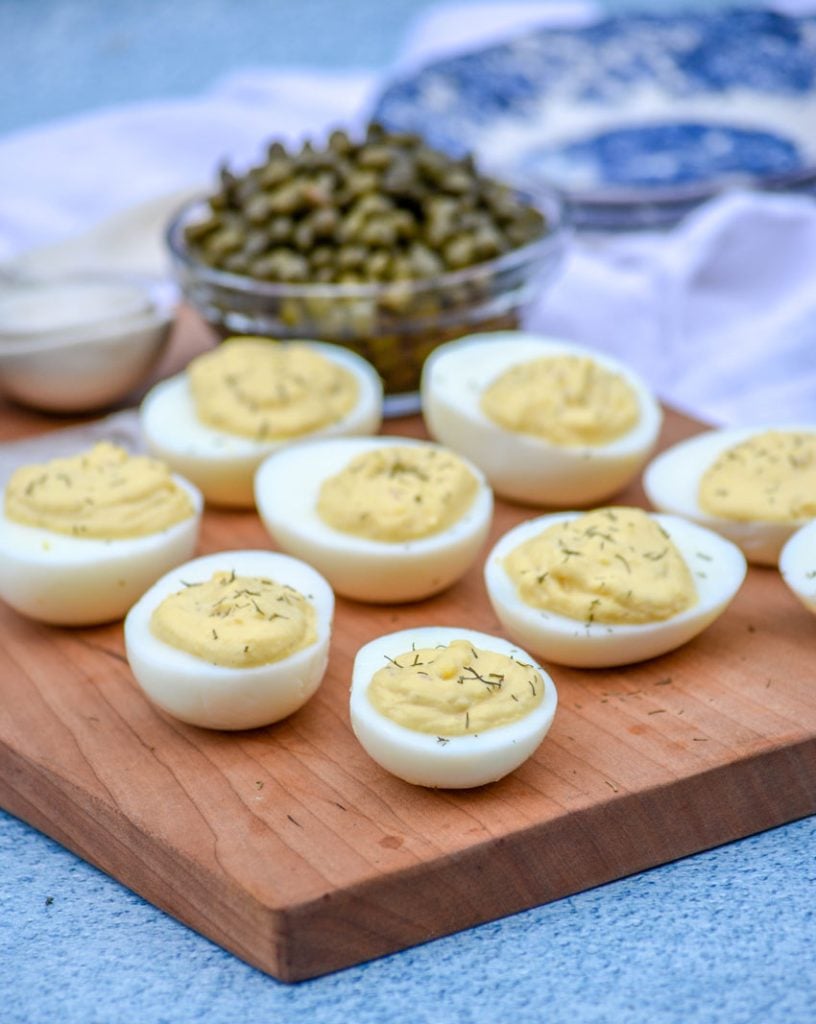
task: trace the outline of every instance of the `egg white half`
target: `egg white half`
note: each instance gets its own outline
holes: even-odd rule
[[[816,519],[796,531],[783,546],[779,560],[779,568],[786,584],[810,612],[816,613]]]
[[[816,425],[780,425],[719,429],[704,432],[666,449],[649,464],[643,474],[643,487],[650,503],[657,509],[685,517],[715,531],[739,546],[750,562],[763,565],[777,565],[781,549],[787,539],[805,522],[775,523],[764,520],[738,521],[709,514],[700,507],[698,495],[702,476],[725,450],[767,431],[778,431],[816,433]]]
[[[437,348],[424,365],[421,387],[423,415],[431,435],[451,449],[468,457],[481,468],[497,495],[526,504],[554,507],[577,507],[601,502],[619,491],[637,474],[656,442],[662,422],[662,411],[645,382],[632,370],[611,357],[575,343],[517,332],[470,335]],[[640,413],[638,421],[632,429],[609,444],[573,446],[559,445],[533,435],[509,431],[489,418],[481,409],[481,394],[503,373],[518,364],[541,358],[566,355],[590,357],[600,366],[623,377],[636,394]]]
[[[307,435],[292,438],[257,440],[217,429],[204,423],[198,419],[185,372],[157,384],[146,396],[140,410],[141,428],[149,451],[198,485],[209,503],[230,507],[253,507],[253,475],[264,458],[283,446],[316,436],[344,436],[373,434],[379,429],[382,417],[382,382],[373,367],[356,353],[331,344],[298,341],[303,345],[338,364],[353,374],[358,386],[357,403],[343,418]]]
[[[133,607],[126,617],[124,629],[127,658],[137,682],[154,703],[181,721],[210,729],[236,730],[260,727],[279,720],[299,709],[317,691],[327,668],[335,597],[328,583],[313,568],[283,554],[261,550],[220,551],[188,562],[162,577]],[[152,612],[167,596],[182,591],[187,584],[208,581],[217,570],[234,571],[239,575],[258,575],[291,586],[310,599],[315,607],[317,639],[313,644],[278,661],[245,668],[218,666],[158,639],[149,628]]]
[[[285,448],[267,458],[256,475],[256,505],[266,527],[281,548],[311,563],[328,578],[337,593],[365,602],[394,603],[421,599],[448,587],[465,573],[478,555],[490,529],[493,505],[492,494],[480,471],[470,463],[466,463],[480,484],[472,505],[460,519],[436,534],[400,543],[372,540],[336,530],[321,519],[317,512],[318,495],[323,481],[341,471],[357,455],[382,447],[414,445],[438,446],[409,438],[380,436],[371,438],[343,438],[319,440]]]
[[[183,478],[174,475],[174,482],[188,493],[195,511],[190,517],[161,531],[141,537],[105,539],[75,537],[11,521],[0,511],[0,597],[23,615],[52,624],[70,626],[94,625],[122,618],[128,609],[158,577],[190,557],[196,547],[204,499],[198,489]],[[5,505],[3,493],[0,497],[0,509]]]
[[[699,598],[692,607],[663,621],[640,624],[587,623],[529,605],[521,599],[502,562],[512,550],[556,524],[576,518],[582,514],[574,511],[543,516],[523,523],[511,530],[498,541],[485,562],[485,581],[490,601],[498,618],[510,636],[544,659],[569,666],[590,668],[609,667],[641,661],[673,650],[695,637],[722,613],[740,588],[746,573],[746,560],[737,547],[713,532],[674,516],[652,515],[678,548],[691,573]]]
[[[507,640],[465,628],[425,626],[408,629],[380,637],[361,647],[354,661],[350,697],[350,714],[353,731],[366,752],[387,771],[412,784],[437,788],[471,788],[498,780],[522,764],[537,748],[550,728],[556,710],[557,694],[552,678],[524,650]],[[379,712],[369,700],[367,691],[374,674],[386,664],[386,656],[393,658],[412,649],[412,645],[419,649],[448,644],[457,639],[466,639],[478,648],[497,652],[531,664],[540,674],[545,686],[543,701],[520,720],[479,733],[449,737],[436,737],[400,725]]]

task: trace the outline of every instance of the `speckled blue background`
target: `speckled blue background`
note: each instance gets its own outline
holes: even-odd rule
[[[810,819],[380,960],[295,986],[286,986],[254,970],[154,908],[19,821],[0,812],[0,1021],[4,1024],[146,1024],[292,1022],[303,1024],[485,1022],[712,1024],[813,1024],[816,1017],[816,819]],[[113,4],[106,0],[0,0],[0,133],[102,105],[194,92],[241,64],[384,67],[393,58],[407,24],[430,0],[306,0],[283,2],[207,0]]]

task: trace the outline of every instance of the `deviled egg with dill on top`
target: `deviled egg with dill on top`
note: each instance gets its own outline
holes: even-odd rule
[[[366,438],[334,438],[305,442],[276,452],[263,463],[256,476],[256,502],[261,519],[280,548],[313,564],[340,594],[362,601],[389,603],[418,600],[445,589],[462,576],[478,556],[490,527],[493,505],[492,494],[481,472],[472,464],[439,445],[402,437]]]
[[[378,431],[382,416],[382,382],[371,365],[350,350],[314,341],[278,342],[263,338],[233,338],[191,362],[185,372],[156,385],[143,400],[140,414],[142,430],[149,450],[198,485],[209,503],[234,507],[253,506],[253,476],[265,456],[288,443],[315,436],[367,435]]]
[[[508,532],[498,541],[485,562],[485,584],[495,613],[510,637],[544,659],[576,667],[609,667],[648,659],[675,649],[699,634],[723,612],[740,588],[746,573],[746,559],[735,545],[711,531],[674,516],[649,514],[636,507],[607,507],[586,512],[557,513],[526,521]]]
[[[165,571],[191,557],[197,541],[203,503],[201,493],[185,479],[171,474],[167,466],[158,460],[130,453],[106,440],[75,455],[17,468],[2,493],[0,520],[0,597],[22,614],[51,624],[75,626],[97,624],[121,618],[137,598]]]
[[[683,516],[719,533],[740,547],[750,562],[762,565],[776,565],[783,545],[797,529],[816,516],[816,425],[728,428],[706,431],[670,447],[649,464],[643,476],[644,490],[652,505],[659,510]]]
[[[521,648],[504,639],[466,628],[423,626],[382,636],[361,647],[354,661],[350,697],[350,718],[355,735],[369,755],[384,769],[414,785],[443,788],[470,788],[496,781],[517,768],[533,754],[550,728],[556,710],[557,692],[550,675]]]
[[[624,487],[640,470],[656,442],[662,422],[661,409],[645,382],[632,370],[611,357],[577,344],[522,332],[499,332],[469,336],[439,347],[429,357],[424,367],[421,387],[423,416],[432,436],[479,466],[498,495],[520,503],[553,507],[579,507],[603,501]]]
[[[317,691],[327,668],[334,604],[333,591],[318,572],[299,561],[273,551],[222,551],[188,562],[164,576],[132,607],[125,620],[126,655],[137,682],[154,703],[173,716],[196,726],[227,730],[249,729],[270,724],[297,711]]]

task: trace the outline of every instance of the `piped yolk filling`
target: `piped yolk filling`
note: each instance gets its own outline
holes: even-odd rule
[[[380,713],[402,726],[442,738],[479,733],[520,720],[542,702],[544,694],[544,684],[540,674],[533,666],[505,655],[475,647],[468,640],[454,640],[447,646],[412,650],[388,659],[387,664],[374,675],[367,691],[369,700]]]
[[[515,548],[505,559],[504,566],[523,601],[533,607],[559,614],[582,623],[639,624],[665,620],[693,606],[697,599],[696,589],[686,562],[664,529],[643,510],[626,507],[610,507],[596,510],[553,526]]]

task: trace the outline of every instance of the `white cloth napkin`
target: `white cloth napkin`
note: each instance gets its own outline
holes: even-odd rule
[[[529,317],[529,327],[569,337],[619,356],[640,370],[665,400],[705,420],[727,423],[790,422],[816,420],[816,201],[810,197],[762,195],[742,191],[710,201],[670,232],[576,239],[561,277],[544,293]],[[217,163],[226,156],[238,167],[259,157],[269,137],[295,138],[318,134],[334,124],[360,124],[379,85],[374,74],[245,69],[217,83],[208,93],[191,99],[130,105],[77,117],[0,139],[0,260],[19,256],[27,249],[69,237],[129,207],[212,178]],[[445,52],[499,38],[533,23],[578,24],[596,15],[587,3],[446,5],[422,17],[411,34],[396,68],[403,70]],[[813,5],[787,0],[786,9]]]

